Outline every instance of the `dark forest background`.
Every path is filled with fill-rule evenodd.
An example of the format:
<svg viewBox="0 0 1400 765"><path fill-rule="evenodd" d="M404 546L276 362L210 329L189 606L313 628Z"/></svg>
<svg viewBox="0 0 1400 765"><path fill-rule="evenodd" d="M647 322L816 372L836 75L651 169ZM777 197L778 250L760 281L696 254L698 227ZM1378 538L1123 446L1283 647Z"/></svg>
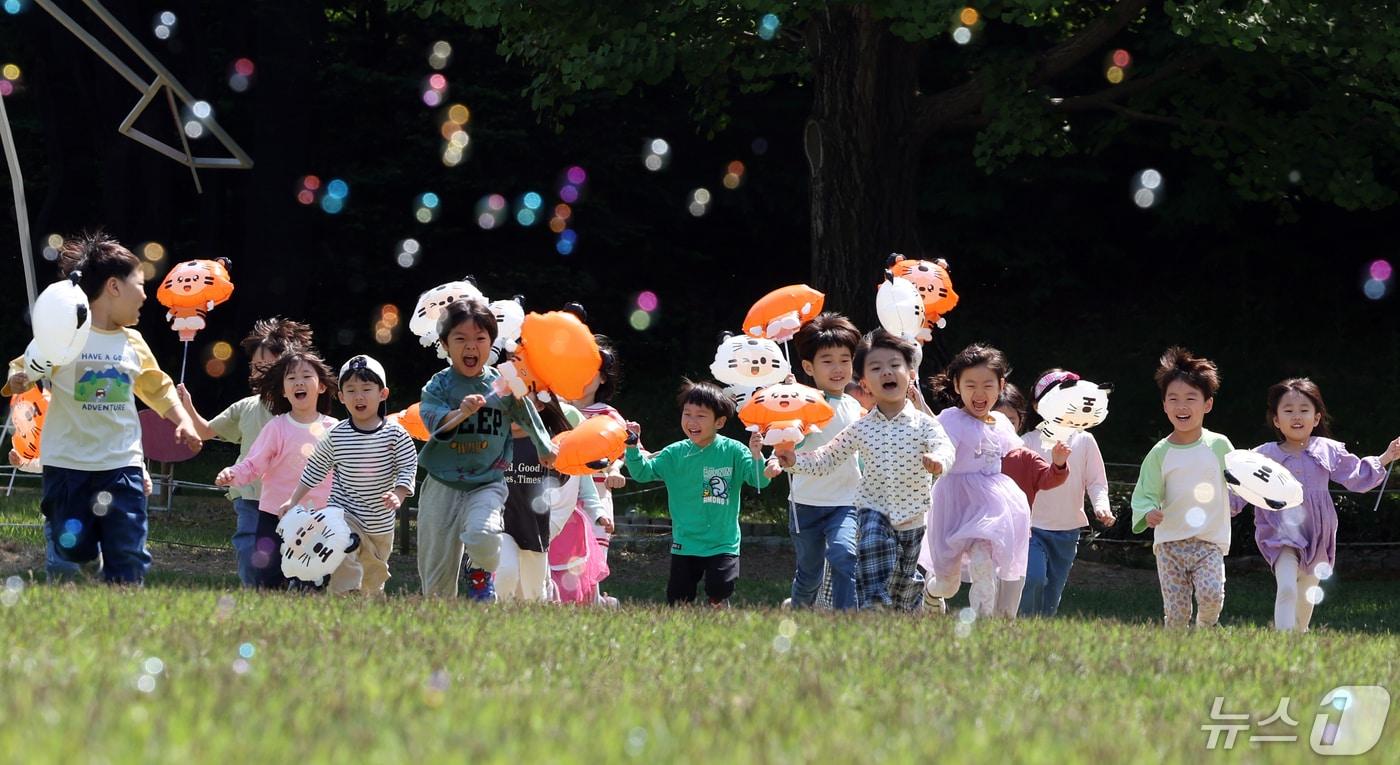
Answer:
<svg viewBox="0 0 1400 765"><path fill-rule="evenodd" d="M189 384L206 414L247 393L245 358L218 379L205 375L201 365L215 341L237 342L257 317L279 314L310 321L330 362L368 351L388 367L395 408L408 405L440 362L405 330L387 345L373 339L380 307L391 303L407 314L421 290L471 273L491 298L522 294L536 311L582 301L594 329L616 339L627 374L617 405L663 443L676 435L671 397L682 376L705 377L719 331L736 330L750 303L770 289L810 278L808 192L801 126L810 106L808 89L796 81L735 101L727 127L715 134L696 122L681 82L583 98L562 126L540 118L522 92L535 74L497 54L497 32L386 9L381 2L111 2L106 5L170 68L255 160L252 171L201 171L204 194L196 194L189 170L116 133L140 95L59 25L36 8L0 19L0 57L22 69L19 91L6 100L25 176L37 253L47 235L101 226L131 247L159 241L170 253L158 269L191 258L229 257L238 291L213 314L191 351ZM1225 383L1207 426L1248 447L1265 439L1264 389L1284 376L1311 375L1326 393L1339 436L1363 453L1378 453L1400 430L1400 317L1394 294L1372 301L1361 292L1367 264L1380 257L1398 263L1396 210L1351 211L1299 197L1284 215L1278 205L1240 200L1210 161L1173 147L1164 127L1140 122L1100 152L1061 157L1023 157L991 175L975 166L972 138L944 137L925 154L917 190L920 227L950 264L961 302L927 355L924 376L969 341L987 341L1007 351L1023 387L1044 367L1063 366L1116 385L1110 419L1095 431L1110 462L1136 462L1168 429L1150 375L1163 348L1180 343L1219 362ZM578 164L589 176L570 225L579 238L571 255L560 255L544 223L481 230L475 207L483 195L539 192L552 207L563 171ZM453 169L441 162L443 108L427 108L420 97L435 40L451 42L447 100L471 108L469 158ZM0 303L11 320L0 326L0 351L20 354L29 335L12 205L0 219ZM349 182L348 203L336 216L296 202L299 179L308 173ZM181 348L153 297L139 325L166 370L178 370ZM1133 205L1132 178L1149 166L1165 177L1165 199L1147 211ZM672 162L658 174L642 167L644 141L656 136L672 145ZM629 326L634 296L655 291L661 304L648 330ZM257 64L251 89L237 94L226 84L234 61L242 56ZM443 200L436 222L416 222L413 200L429 190ZM422 243L422 259L408 270L396 264L397 243L410 236ZM138 126L175 141L168 113L153 107ZM690 191L703 185L714 195L708 214L696 219L687 212ZM171 40L154 39L151 19L167 8L179 17ZM75 1L62 5L118 52L112 36ZM719 181L733 159L747 166L743 185L730 192ZM55 278L53 264L39 259L40 283ZM864 315L871 305L827 307ZM217 153L217 142L204 138L196 150Z"/></svg>

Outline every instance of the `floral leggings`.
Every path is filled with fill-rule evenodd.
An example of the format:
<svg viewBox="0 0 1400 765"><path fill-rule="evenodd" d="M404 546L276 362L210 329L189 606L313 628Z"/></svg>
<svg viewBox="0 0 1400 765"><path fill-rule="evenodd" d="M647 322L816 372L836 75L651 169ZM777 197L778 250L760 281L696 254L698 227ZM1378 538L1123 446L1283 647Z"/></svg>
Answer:
<svg viewBox="0 0 1400 765"><path fill-rule="evenodd" d="M1194 538L1160 543L1155 549L1159 579L1163 601L1165 625L1169 628L1187 626L1191 618L1193 587L1196 601L1196 623L1198 627L1215 626L1223 607L1225 578L1223 553L1218 546L1200 539Z"/></svg>

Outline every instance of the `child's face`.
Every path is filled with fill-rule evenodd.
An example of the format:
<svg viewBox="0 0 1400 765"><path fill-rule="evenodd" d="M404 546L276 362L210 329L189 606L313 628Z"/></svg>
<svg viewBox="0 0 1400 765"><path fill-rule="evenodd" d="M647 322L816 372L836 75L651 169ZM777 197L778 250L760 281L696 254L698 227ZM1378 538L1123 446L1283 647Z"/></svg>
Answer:
<svg viewBox="0 0 1400 765"><path fill-rule="evenodd" d="M1016 411L1013 407L1003 404L995 408L995 411L1000 412L1009 419L1017 434L1021 432L1022 421L1020 413Z"/></svg>
<svg viewBox="0 0 1400 765"><path fill-rule="evenodd" d="M321 382L314 368L303 361L289 367L283 377L284 395L290 403L293 412L304 413L315 411L320 395L325 392L325 387Z"/></svg>
<svg viewBox="0 0 1400 765"><path fill-rule="evenodd" d="M1322 416L1308 397L1296 391L1289 391L1280 398L1273 417L1273 424L1284 436L1289 441L1299 443L1306 442L1311 436L1313 431L1321 422Z"/></svg>
<svg viewBox="0 0 1400 765"><path fill-rule="evenodd" d="M110 277L100 299L107 301L110 320L118 326L131 326L138 323L140 310L146 299L146 294L144 290L145 278L140 268L136 268L124 278Z"/></svg>
<svg viewBox="0 0 1400 765"><path fill-rule="evenodd" d="M910 377L910 370L904 355L897 350L885 348L874 348L866 354L862 374L862 384L870 393L876 404L892 405L902 403L906 398Z"/></svg>
<svg viewBox="0 0 1400 765"><path fill-rule="evenodd" d="M810 361L802 360L802 367L805 373L812 377L816 387L827 393L840 394L852 377L852 352L844 347L834 346L819 350Z"/></svg>
<svg viewBox="0 0 1400 765"><path fill-rule="evenodd" d="M958 376L955 382L956 389L964 409L975 417L985 419L996 403L1004 386L1004 382L988 365L980 365L963 370Z"/></svg>
<svg viewBox="0 0 1400 765"><path fill-rule="evenodd" d="M681 426L686 436L697 446L706 446L714 440L717 433L725 424L726 417L716 417L713 410L706 406L688 403L682 406Z"/></svg>
<svg viewBox="0 0 1400 765"><path fill-rule="evenodd" d="M449 331L445 341L449 358L454 369L463 376L474 377L481 373L487 362L493 340L489 332L474 321L470 320L459 323Z"/></svg>
<svg viewBox="0 0 1400 765"><path fill-rule="evenodd" d="M1173 427L1178 433L1192 433L1202 428L1204 417L1213 407L1213 398L1206 398L1203 391L1182 380L1174 380L1167 385L1163 401L1163 408Z"/></svg>
<svg viewBox="0 0 1400 765"><path fill-rule="evenodd" d="M380 403L388 398L389 389L381 387L375 383L366 381L353 377L348 377L340 387L339 399L349 412L352 420L357 423L371 422L377 419Z"/></svg>

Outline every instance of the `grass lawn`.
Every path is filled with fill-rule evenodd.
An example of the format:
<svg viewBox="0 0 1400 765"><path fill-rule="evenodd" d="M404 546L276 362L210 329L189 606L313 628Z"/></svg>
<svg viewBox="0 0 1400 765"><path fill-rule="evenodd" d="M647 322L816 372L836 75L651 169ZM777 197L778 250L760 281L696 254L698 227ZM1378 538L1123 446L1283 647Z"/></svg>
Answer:
<svg viewBox="0 0 1400 765"><path fill-rule="evenodd" d="M152 547L157 566L144 591L121 591L94 585L46 586L26 572L43 563L36 530L0 526L0 577L19 576L0 604L0 760L30 762L428 762L738 762L883 761L1173 762L1314 760L1308 741L1322 694L1339 685L1391 685L1400 663L1400 613L1394 581L1331 581L1311 635L1282 635L1267 630L1273 586L1265 575L1233 576L1227 587L1224 628L1196 633L1163 631L1154 572L1080 563L1059 620L961 623L956 616L834 615L777 611L791 567L790 552L746 552L736 609L725 612L657 607L665 577L665 554L617 551L608 588L626 602L620 611L551 607L478 606L413 598L412 559L395 560L394 596L383 602L236 591L232 555L225 548L232 521L226 503L215 501L154 518ZM1224 696L1224 712L1250 715L1231 752L1205 749L1214 697ZM0 503L0 524L35 521L30 498ZM1400 715L1391 715L1370 758L1383 759L1396 743ZM1295 728L1282 722L1260 727L1287 695ZM1296 743L1249 744L1249 735L1298 735Z"/></svg>

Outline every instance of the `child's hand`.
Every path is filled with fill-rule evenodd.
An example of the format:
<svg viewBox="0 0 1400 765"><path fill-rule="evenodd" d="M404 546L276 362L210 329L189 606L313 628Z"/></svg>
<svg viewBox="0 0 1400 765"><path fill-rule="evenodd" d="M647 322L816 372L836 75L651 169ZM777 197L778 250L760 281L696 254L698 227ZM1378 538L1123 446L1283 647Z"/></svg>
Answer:
<svg viewBox="0 0 1400 765"><path fill-rule="evenodd" d="M762 433L758 431L754 431L751 435L748 445L751 453L756 460L762 460L763 437Z"/></svg>
<svg viewBox="0 0 1400 765"><path fill-rule="evenodd" d="M640 424L634 421L627 421L626 428L629 434L627 441L629 445L635 445L639 443L640 439L640 434L642 429Z"/></svg>
<svg viewBox="0 0 1400 765"><path fill-rule="evenodd" d="M935 476L940 476L944 469L942 463L936 460L931 453L922 453L921 458L922 465L929 473Z"/></svg>
<svg viewBox="0 0 1400 765"><path fill-rule="evenodd" d="M143 488L144 494L148 497L153 493L154 485L151 477L149 473L143 471Z"/></svg>
<svg viewBox="0 0 1400 765"><path fill-rule="evenodd" d="M614 532L615 526L612 518L605 516L600 516L597 520L598 525L606 532L610 534Z"/></svg>
<svg viewBox="0 0 1400 765"><path fill-rule="evenodd" d="M179 383L176 387L178 398L187 411L192 411L193 409L192 396L188 391L184 383Z"/></svg>
<svg viewBox="0 0 1400 765"><path fill-rule="evenodd" d="M392 490L384 493L381 500L386 510L393 512L397 512L401 505L403 500L397 492Z"/></svg>
<svg viewBox="0 0 1400 765"><path fill-rule="evenodd" d="M782 473L782 467L776 457L769 457L765 462L764 477L771 479Z"/></svg>
<svg viewBox="0 0 1400 765"><path fill-rule="evenodd" d="M780 444L774 448L773 457L777 460L779 465L784 468L792 467L795 463L795 449L792 445L784 444Z"/></svg>
<svg viewBox="0 0 1400 765"><path fill-rule="evenodd" d="M551 469L555 463L558 455L557 449L551 446L549 450L538 455L538 461L545 469Z"/></svg>
<svg viewBox="0 0 1400 765"><path fill-rule="evenodd" d="M486 400L484 396L479 394L473 394L464 397L459 405L459 409L465 417L469 417L473 415L478 411L485 406Z"/></svg>
<svg viewBox="0 0 1400 765"><path fill-rule="evenodd" d="M192 452L197 453L202 449L202 440L195 432L190 424L183 423L176 426L174 435L176 440Z"/></svg>
<svg viewBox="0 0 1400 765"><path fill-rule="evenodd" d="M13 375L8 378L7 385L14 395L27 391L31 385L29 378L24 372L20 372Z"/></svg>
<svg viewBox="0 0 1400 765"><path fill-rule="evenodd" d="M1164 518L1163 512L1159 509L1154 509L1146 514L1145 519L1146 525L1150 528L1155 528L1163 522Z"/></svg>
<svg viewBox="0 0 1400 765"><path fill-rule="evenodd" d="M612 490L620 489L626 486L627 480L625 476L619 471L608 472L604 480L604 485L607 489Z"/></svg>
<svg viewBox="0 0 1400 765"><path fill-rule="evenodd" d="M1386 450L1381 456L1380 460L1383 466L1388 465L1392 462L1400 459L1400 437L1397 438L1391 442Z"/></svg>
<svg viewBox="0 0 1400 765"><path fill-rule="evenodd" d="M1064 442L1057 442L1052 449L1052 456L1053 464L1058 467L1065 466L1069 457L1073 452Z"/></svg>
<svg viewBox="0 0 1400 765"><path fill-rule="evenodd" d="M279 518L285 516L287 512L291 510L294 506L290 500L283 503L278 509L276 514Z"/></svg>
<svg viewBox="0 0 1400 765"><path fill-rule="evenodd" d="M1104 510L1096 510L1095 513L1096 518L1104 527L1112 527L1116 521L1116 517L1111 510L1106 509Z"/></svg>
<svg viewBox="0 0 1400 765"><path fill-rule="evenodd" d="M214 481L216 486L228 486L233 482L234 474L231 467L226 467L218 473Z"/></svg>

